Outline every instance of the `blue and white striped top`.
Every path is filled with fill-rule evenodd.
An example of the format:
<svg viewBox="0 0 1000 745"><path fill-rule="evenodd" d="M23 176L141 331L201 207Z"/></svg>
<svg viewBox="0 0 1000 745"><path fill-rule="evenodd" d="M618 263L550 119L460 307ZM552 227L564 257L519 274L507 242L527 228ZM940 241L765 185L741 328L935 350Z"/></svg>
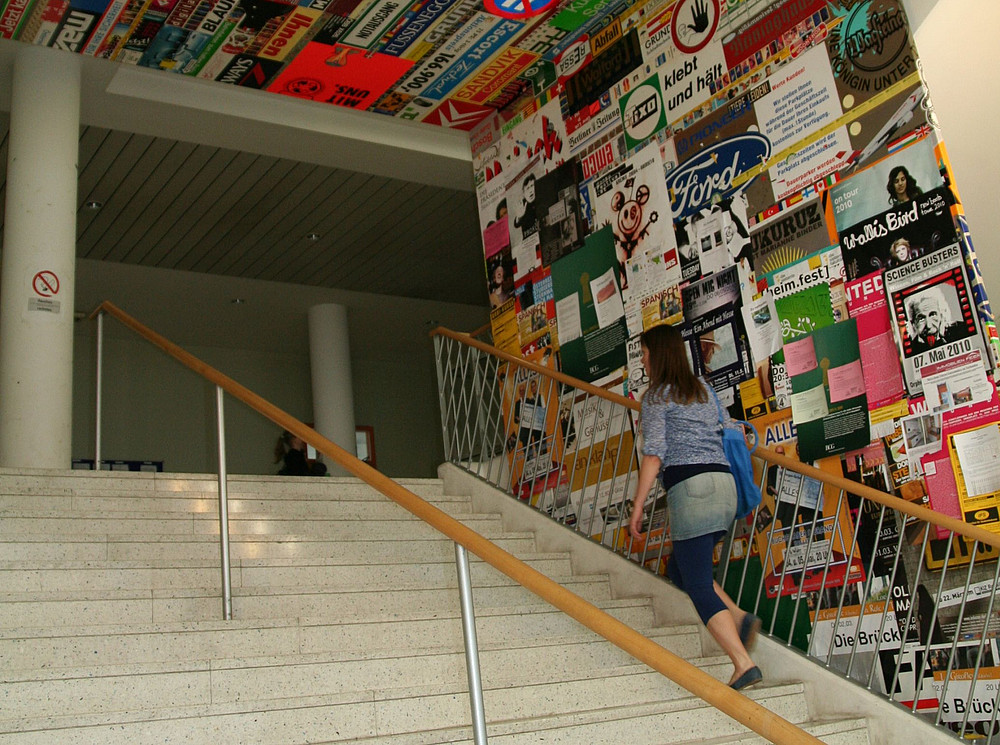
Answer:
<svg viewBox="0 0 1000 745"><path fill-rule="evenodd" d="M723 450L721 428L718 419L718 408L710 392L707 403L692 402L686 406L667 399L669 387L661 393L649 392L642 398L641 408L642 454L660 457L662 469L678 466L720 464L728 468L728 461ZM729 420L728 414L723 407L723 418Z"/></svg>

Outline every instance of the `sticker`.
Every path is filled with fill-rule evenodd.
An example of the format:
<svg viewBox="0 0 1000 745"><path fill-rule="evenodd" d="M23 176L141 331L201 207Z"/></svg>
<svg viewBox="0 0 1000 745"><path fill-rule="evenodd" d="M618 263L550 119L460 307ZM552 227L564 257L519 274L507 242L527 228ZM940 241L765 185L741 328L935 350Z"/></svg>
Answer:
<svg viewBox="0 0 1000 745"><path fill-rule="evenodd" d="M50 298L58 294L60 284L57 276L53 271L44 270L35 274L32 281L32 286L35 293L43 298Z"/></svg>

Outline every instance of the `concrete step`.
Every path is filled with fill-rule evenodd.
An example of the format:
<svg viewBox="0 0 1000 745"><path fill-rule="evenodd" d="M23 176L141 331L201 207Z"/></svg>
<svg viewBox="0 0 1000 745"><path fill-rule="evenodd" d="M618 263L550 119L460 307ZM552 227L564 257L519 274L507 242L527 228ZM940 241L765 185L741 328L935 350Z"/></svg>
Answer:
<svg viewBox="0 0 1000 745"><path fill-rule="evenodd" d="M102 665L50 670L5 671L0 676L4 697L0 720L7 720L157 708L174 708L194 703L222 703L304 698L320 695L347 695L368 691L378 698L422 698L429 695L454 697L467 689L465 654L460 644L459 649L421 652L382 650L380 655L359 656L346 653L318 653L118 665ZM639 667L629 655L591 634L587 639L581 637L558 643L511 644L479 650L484 685L493 688L508 688L604 677L607 671ZM702 662L727 675L724 658L711 658ZM651 639L671 643L670 634L651 631Z"/></svg>
<svg viewBox="0 0 1000 745"><path fill-rule="evenodd" d="M166 512L218 514L218 495L181 492L174 494L156 492L148 495L127 494L71 495L0 494L0 511L7 513L14 511L56 511L65 513L82 512L112 512L157 513ZM229 515L244 513L262 515L297 517L314 515L331 519L377 519L394 516L405 510L393 501L379 493L380 499L347 499L339 495L300 499L278 499L262 494L255 494L242 497L229 494L227 504ZM468 513L472 509L469 499L437 499L430 497L426 501L453 514Z"/></svg>
<svg viewBox="0 0 1000 745"><path fill-rule="evenodd" d="M156 663L271 654L324 653L386 654L386 650L405 649L409 650L462 649L463 642L458 609L449 613L441 612L430 618L394 619L343 624L320 618L214 621L160 624L104 625L73 627L14 628L0 630L0 671L72 668L99 664L114 665ZM477 610L476 622L480 648L488 649L540 639L552 642L572 640L591 633L561 612L543 604ZM652 608L646 599L628 599L603 602L599 607L633 628L652 628L653 620ZM693 657L702 654L698 626L688 625L669 628L669 649L682 656Z"/></svg>
<svg viewBox="0 0 1000 745"><path fill-rule="evenodd" d="M183 493L214 496L218 494L218 484L216 475L133 472L57 471L41 469L22 469L0 468L0 493L15 495L130 495ZM231 497L244 497L248 495L265 495L270 499L284 499L329 498L332 494L342 499L370 499L381 501L388 499L380 492L354 477L285 477L230 474L227 481L227 494ZM445 496L441 479L400 478L396 482L421 497L430 497L444 501L468 499L461 496Z"/></svg>
<svg viewBox="0 0 1000 745"><path fill-rule="evenodd" d="M45 561L148 561L154 559L170 560L219 561L220 545L218 536L206 534L132 536L91 534L92 535L34 534L14 534L0 537L0 560ZM342 563L361 561L368 563L402 563L454 558L454 542L439 536L420 540L407 540L405 550L389 540L373 540L357 535L338 540L284 534L280 535L242 535L230 536L230 557L232 561L251 558L323 558ZM534 537L532 533L504 531L501 535L491 540L503 549L516 555L523 555L534 551ZM479 560L470 554L470 562Z"/></svg>
<svg viewBox="0 0 1000 745"><path fill-rule="evenodd" d="M191 705L168 711L99 713L82 716L67 716L5 721L0 741L4 745L92 745L130 745L150 743L207 742L276 743L355 743L398 745L449 743L472 744L471 728L467 725L418 730L423 718L407 726L399 717L409 712L406 704L400 713L399 700L366 694L351 696L315 696L305 700ZM664 701L607 706L607 696L599 695L591 699L570 697L570 687L557 689L542 684L522 690L489 688L483 693L490 743L600 743L626 741L653 745L670 743L705 742L706 731L719 738L747 733L741 725L689 695ZM806 721L805 706L800 686L786 685L754 688L748 696L793 721ZM625 686L642 674L633 668L617 674ZM466 696L454 695L454 709L464 708L465 722L469 721ZM428 693L424 709L433 712L438 701ZM570 712L532 713L544 708L563 710L568 704Z"/></svg>
<svg viewBox="0 0 1000 745"><path fill-rule="evenodd" d="M128 623L153 623L210 620L221 616L221 580L218 587L151 590L111 590L95 593L66 591L54 596L50 593L0 593L0 628ZM285 587L239 588L233 592L233 613L236 618L323 617L350 623L391 618L419 618L458 608L459 598L455 588L420 589L404 592L374 588L363 592L339 591L318 586L309 588ZM518 585L500 583L474 588L476 609L542 603L528 591ZM590 602L601 602L611 599L607 578L552 578Z"/></svg>
<svg viewBox="0 0 1000 745"><path fill-rule="evenodd" d="M112 590L208 587L220 581L220 561L205 562L178 559L143 562L120 561L56 562L0 561L0 586L7 592L58 592L68 590ZM376 564L340 561L323 558L306 559L298 558L254 559L231 561L231 584L234 590L243 587L294 586L322 586L335 591L360 590L376 585L387 590L419 589L433 587L457 587L457 568L454 560ZM544 575L565 576L571 574L569 554L533 554L522 555L522 560ZM469 563L474 587L479 583L480 575L498 572L482 561ZM502 574L490 581L515 583Z"/></svg>
<svg viewBox="0 0 1000 745"><path fill-rule="evenodd" d="M71 534L142 535L219 534L218 515L206 513L189 514L169 512L151 513L135 512L105 513L90 511L67 514L62 510L0 511L0 537L29 534ZM307 536L320 536L332 541L363 535L367 539L380 538L402 540L440 540L441 534L400 507L393 518L382 518L371 524L348 518L338 519L315 517L278 517L267 514L230 514L229 529L231 535L293 534ZM490 539L504 534L498 515L455 515L460 522Z"/></svg>

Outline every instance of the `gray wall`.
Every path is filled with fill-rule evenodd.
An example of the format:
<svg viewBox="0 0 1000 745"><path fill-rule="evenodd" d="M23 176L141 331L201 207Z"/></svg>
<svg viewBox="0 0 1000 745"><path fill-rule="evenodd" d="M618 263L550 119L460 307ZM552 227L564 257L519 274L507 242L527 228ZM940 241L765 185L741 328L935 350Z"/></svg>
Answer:
<svg viewBox="0 0 1000 745"><path fill-rule="evenodd" d="M103 300L110 300L143 323L301 420L312 421L307 312L312 305L333 302L348 307L356 423L374 426L378 470L391 476L434 476L443 458L432 342L427 332L437 324L465 332L485 323L489 315L484 308L83 260L77 264L76 311L88 313ZM163 460L165 470L176 472L212 472L216 469L215 388L111 319L105 319L102 436L102 459ZM233 473L274 474L273 449L280 428L229 396L225 400L228 469ZM94 446L95 354L96 322L78 320L74 344L73 458L92 458Z"/></svg>

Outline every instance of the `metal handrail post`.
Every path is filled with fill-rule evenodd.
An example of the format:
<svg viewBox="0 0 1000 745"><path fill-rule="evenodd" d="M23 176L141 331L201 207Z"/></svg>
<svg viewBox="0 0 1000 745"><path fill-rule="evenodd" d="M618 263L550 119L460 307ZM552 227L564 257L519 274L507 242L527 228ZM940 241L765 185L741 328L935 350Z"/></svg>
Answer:
<svg viewBox="0 0 1000 745"><path fill-rule="evenodd" d="M466 656L470 703L472 712L473 737L475 745L486 745L487 738L481 678L479 664L478 649L468 556L463 546L456 542L455 546L464 639Z"/></svg>
<svg viewBox="0 0 1000 745"><path fill-rule="evenodd" d="M221 564L222 568L223 606L224 620L232 620L232 599L228 520L227 474L226 465L224 415L224 392L221 386L217 386L217 410L218 454L219 459L218 480Z"/></svg>
<svg viewBox="0 0 1000 745"><path fill-rule="evenodd" d="M95 447L94 470L99 472L101 460L101 425L102 403L102 369L103 347L103 324L104 312L100 311L97 316L96 359L96 389L95 412Z"/></svg>
<svg viewBox="0 0 1000 745"><path fill-rule="evenodd" d="M447 411L447 399L445 389L445 379L442 361L442 355L450 353L450 343L446 340L435 336L434 341L435 361L438 379L439 404L441 415L443 446L446 461L451 461L452 455L450 448L451 444L448 430Z"/></svg>

